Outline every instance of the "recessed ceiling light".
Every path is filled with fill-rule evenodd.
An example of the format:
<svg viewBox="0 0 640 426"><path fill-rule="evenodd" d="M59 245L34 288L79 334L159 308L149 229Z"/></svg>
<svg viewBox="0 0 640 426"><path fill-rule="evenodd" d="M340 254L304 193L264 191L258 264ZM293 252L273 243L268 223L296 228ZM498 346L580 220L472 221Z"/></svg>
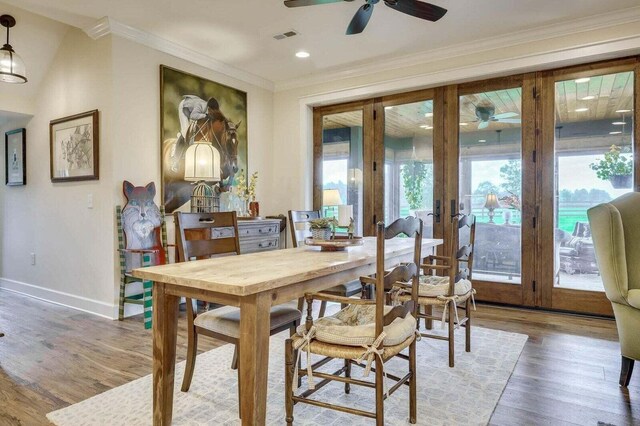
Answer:
<svg viewBox="0 0 640 426"><path fill-rule="evenodd" d="M433 113L432 112L428 112L423 115L427 118L432 117L433 117Z"/></svg>
<svg viewBox="0 0 640 426"><path fill-rule="evenodd" d="M481 139L477 141L480 143L484 143L487 141L485 139Z"/></svg>
<svg viewBox="0 0 640 426"><path fill-rule="evenodd" d="M420 128L425 129L433 129L433 127L428 125L421 125Z"/></svg>
<svg viewBox="0 0 640 426"><path fill-rule="evenodd" d="M612 122L613 125L623 125L627 124L623 121L615 121L617 122Z"/></svg>
<svg viewBox="0 0 640 426"><path fill-rule="evenodd" d="M394 109L393 108L393 106L387 106L383 109L388 110Z"/></svg>
<svg viewBox="0 0 640 426"><path fill-rule="evenodd" d="M622 110L617 110L614 112L619 113L624 113L631 112L631 110L627 109L620 109Z"/></svg>
<svg viewBox="0 0 640 426"><path fill-rule="evenodd" d="M623 132L619 131L613 131L608 133L611 135L615 135L620 134Z"/></svg>
<svg viewBox="0 0 640 426"><path fill-rule="evenodd" d="M309 53L305 51L298 51L295 55L296 57L301 58L306 58L310 57L310 53Z"/></svg>
<svg viewBox="0 0 640 426"><path fill-rule="evenodd" d="M579 108L574 110L576 111L574 112L583 112L588 111L588 108Z"/></svg>
<svg viewBox="0 0 640 426"><path fill-rule="evenodd" d="M575 80L575 83L585 83L590 81L590 78L580 78Z"/></svg>
<svg viewBox="0 0 640 426"><path fill-rule="evenodd" d="M580 99L582 100L591 100L595 99L595 96L591 95L587 96L584 97Z"/></svg>
<svg viewBox="0 0 640 426"><path fill-rule="evenodd" d="M469 124L465 122L463 122L458 124L461 126L466 126Z"/></svg>

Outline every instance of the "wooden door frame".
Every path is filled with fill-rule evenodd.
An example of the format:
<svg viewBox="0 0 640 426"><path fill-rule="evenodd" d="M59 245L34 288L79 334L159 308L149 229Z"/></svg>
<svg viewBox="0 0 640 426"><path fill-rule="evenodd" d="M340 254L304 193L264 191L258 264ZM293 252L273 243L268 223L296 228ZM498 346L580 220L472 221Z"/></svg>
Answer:
<svg viewBox="0 0 640 426"><path fill-rule="evenodd" d="M442 159L444 148L443 128L444 124L444 87L434 89L427 89L376 98L374 107L375 119L374 161L380 166L376 167L374 189L376 195L374 212L375 216L379 220L384 217L384 192L385 184L384 175L385 153L384 143L385 127L385 107L395 106L429 100L433 100L433 157L434 189L433 211L435 212L437 202L441 201L441 217L439 223L435 221L433 226L434 238L443 238L443 225L446 221L442 208L444 201L444 163ZM442 251L442 245L437 249Z"/></svg>
<svg viewBox="0 0 640 426"><path fill-rule="evenodd" d="M447 114L445 118L447 169L446 174L448 207L450 214L457 212L459 200L459 107L460 97L471 94L501 90L517 87L521 87L521 117L531 117L531 119L523 119L521 130L521 168L522 172L521 205L521 284L512 284L500 282L474 280L477 300L524 306L535 306L535 250L535 234L534 230L536 210L535 205L536 178L535 151L535 134L536 118L535 99L537 91L535 73L528 73L481 81L473 82L447 87L446 102ZM450 235L450 224L444 228L446 235Z"/></svg>
<svg viewBox="0 0 640 426"><path fill-rule="evenodd" d="M363 195L362 218L363 232L364 236L375 235L375 226L368 218L373 217L373 191L366 189L373 186L374 176L373 165L373 141L374 129L373 110L374 104L372 99L318 107L313 108L313 209L318 210L322 209L323 183L323 177L322 173L323 165L323 116L353 111L362 111L363 117Z"/></svg>
<svg viewBox="0 0 640 426"><path fill-rule="evenodd" d="M634 57L562 68L538 73L538 79L540 87L540 101L538 107L540 134L537 141L537 147L539 162L537 177L539 191L537 195L540 211L553 213L540 215L537 233L537 249L539 261L536 273L539 283L537 306L547 309L559 310L613 316L611 305L604 292L576 290L554 287L554 267L548 267L555 264L555 209L555 82L560 81L630 71L634 71L634 161L634 191L640 191L640 116L638 109L640 102L640 64L639 57Z"/></svg>

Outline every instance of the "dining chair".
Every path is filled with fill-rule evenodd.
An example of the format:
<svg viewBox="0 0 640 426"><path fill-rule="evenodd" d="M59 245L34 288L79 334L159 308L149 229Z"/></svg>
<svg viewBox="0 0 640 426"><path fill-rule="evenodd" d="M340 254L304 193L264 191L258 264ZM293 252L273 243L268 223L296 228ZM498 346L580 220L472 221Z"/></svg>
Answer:
<svg viewBox="0 0 640 426"><path fill-rule="evenodd" d="M193 259L205 259L215 256L240 255L237 219L235 212L198 213L189 213L175 212L176 238L179 257L180 261L189 261ZM193 377L197 352L198 335L206 335L235 345L234 354L231 368L238 370L239 380L241 367L238 362L239 356L238 346L240 334L240 309L235 307L226 306L206 311L198 314L196 301L186 297L188 329L188 345L185 371L181 389L184 393L188 391ZM301 312L289 303L271 307L270 320L270 335L276 334L287 329L293 334L301 319ZM241 397L240 380L238 381L239 402Z"/></svg>
<svg viewBox="0 0 640 426"><path fill-rule="evenodd" d="M640 252L640 194L635 192L623 195L608 203L601 204L589 209L587 213L591 229L597 263L607 297L611 302L616 322L620 344L621 356L621 370L619 380L620 386L627 387L630 382L635 361L640 359L640 264L639 260Z"/></svg>
<svg viewBox="0 0 640 426"><path fill-rule="evenodd" d="M452 220L451 251L449 256L443 256L431 255L426 258L427 263L420 266L424 274L420 276L420 280L418 295L418 318L424 318L426 324L435 319L440 319L443 329L448 323L448 332L446 337L439 335L427 333L421 333L422 337L449 341L449 366L454 368L454 331L461 325L465 325L465 352L471 352L471 308L475 291L472 284L473 253L475 238L475 215L458 214ZM411 300L412 296L411 290L397 285L391 293L392 298L401 302ZM433 306L441 307L443 311L441 318L433 315ZM464 309L464 315L461 319L458 313L459 309ZM462 244L461 240L466 240L466 244ZM439 271L443 276L435 275ZM424 312L419 308L424 306Z"/></svg>
<svg viewBox="0 0 640 426"><path fill-rule="evenodd" d="M285 394L286 424L293 425L294 403L304 403L375 419L378 426L384 425L384 403L387 397L404 385L409 385L409 419L412 424L417 423L416 330L419 267L422 241L422 221L414 217L396 220L387 228L381 222L377 224L377 245L374 299L359 299L321 293L304 295L307 301L307 312L306 323L298 328L298 332L285 342L285 365L286 369ZM350 385L356 385L375 389L375 412L368 411L352 406L339 405L310 398L314 393L331 381L343 382L345 393L350 393ZM414 240L413 262L404 263L385 272L385 241L402 234ZM394 283L401 283L407 288L413 289L411 301L394 307L386 305L385 288ZM348 306L333 315L313 320L311 306L314 299L341 303ZM408 373L401 378L386 373L383 364L394 356L408 361ZM364 377L368 376L375 362L375 382L351 378L351 369L353 365L364 368ZM344 359L344 365L332 374L316 371L333 359ZM299 378L306 376L309 390L296 394ZM300 369L299 362L303 351L307 354L307 366ZM310 365L311 353L326 357ZM385 388L385 377L397 381L391 388ZM314 376L324 380L315 385ZM408 355L400 352L408 348Z"/></svg>
<svg viewBox="0 0 640 426"><path fill-rule="evenodd" d="M311 236L309 225L309 221L320 218L322 214L317 210L306 211L288 210L293 247L295 248L303 245L306 238ZM349 297L361 294L364 289L360 281L354 280L322 291L325 293L345 297ZM323 317L326 313L327 301L321 301L319 317ZM298 309L302 310L302 299L298 305Z"/></svg>

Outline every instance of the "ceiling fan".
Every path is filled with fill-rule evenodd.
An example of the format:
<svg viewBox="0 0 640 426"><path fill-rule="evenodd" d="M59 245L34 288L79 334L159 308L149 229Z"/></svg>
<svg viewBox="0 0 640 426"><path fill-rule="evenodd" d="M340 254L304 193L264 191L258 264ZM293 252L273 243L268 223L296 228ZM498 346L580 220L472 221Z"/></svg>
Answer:
<svg viewBox="0 0 640 426"><path fill-rule="evenodd" d="M397 11L413 16L433 22L437 21L447 13L447 9L428 3L423 2L416 0L382 0L387 6ZM374 6L381 0L366 0L366 3L360 7L352 19L346 31L347 36L361 33L365 28L368 23L373 11ZM355 0L285 0L284 3L286 7L296 7L317 5L345 1L350 2Z"/></svg>
<svg viewBox="0 0 640 426"><path fill-rule="evenodd" d="M495 114L495 106L492 104L478 104L475 108L475 115L479 119L475 122L479 122L478 129L484 129L488 127L490 122L498 122L512 124L520 124L522 119L513 117L519 117L519 114L515 112L508 112L499 114Z"/></svg>

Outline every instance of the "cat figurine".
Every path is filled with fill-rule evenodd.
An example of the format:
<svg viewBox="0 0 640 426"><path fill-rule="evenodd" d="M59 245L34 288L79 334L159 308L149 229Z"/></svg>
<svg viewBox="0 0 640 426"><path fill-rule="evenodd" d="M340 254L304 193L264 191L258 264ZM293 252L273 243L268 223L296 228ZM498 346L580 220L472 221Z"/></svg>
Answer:
<svg viewBox="0 0 640 426"><path fill-rule="evenodd" d="M164 249L162 248L160 230L162 218L159 208L154 202L156 191L155 184L152 182L144 186L135 187L132 183L124 180L123 189L127 202L122 211L122 223L125 240L125 248L130 250L143 249L159 249L158 253L152 257L152 264L159 264L164 263ZM127 271L142 265L141 260L142 256L127 252Z"/></svg>

